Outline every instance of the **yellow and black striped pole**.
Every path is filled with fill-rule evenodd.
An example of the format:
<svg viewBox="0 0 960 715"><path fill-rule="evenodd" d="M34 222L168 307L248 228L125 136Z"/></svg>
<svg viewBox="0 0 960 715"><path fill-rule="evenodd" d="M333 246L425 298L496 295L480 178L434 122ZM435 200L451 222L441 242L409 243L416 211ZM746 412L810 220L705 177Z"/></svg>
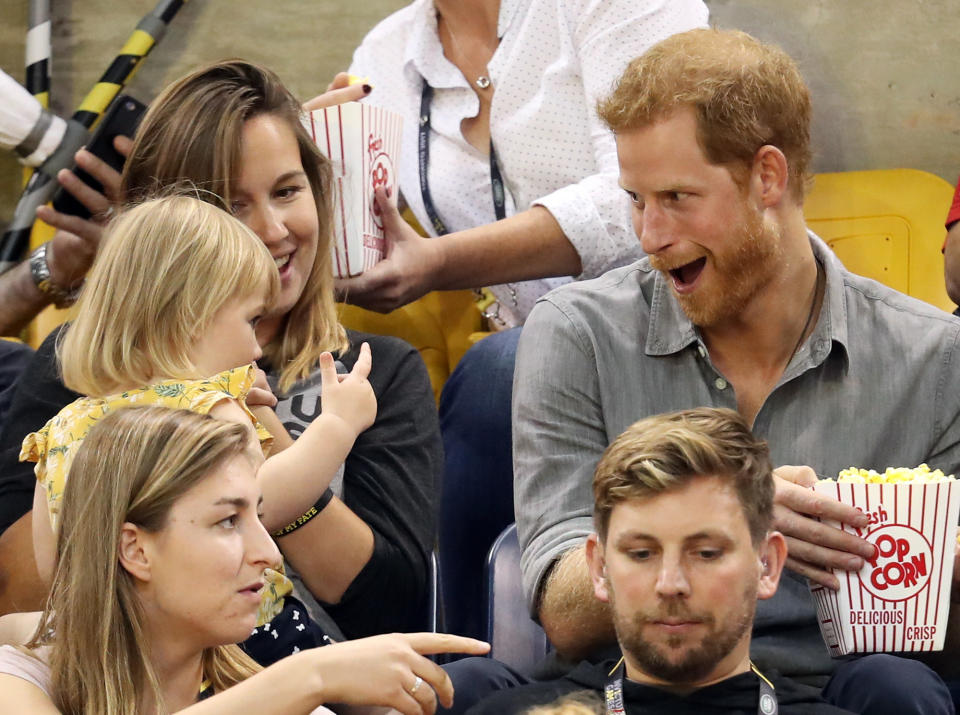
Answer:
<svg viewBox="0 0 960 715"><path fill-rule="evenodd" d="M28 14L28 31L26 36L25 59L25 87L45 109L49 107L51 45L50 0L30 0Z"/></svg>
<svg viewBox="0 0 960 715"><path fill-rule="evenodd" d="M60 145L41 166L34 171L20 198L9 226L0 239L0 273L18 263L28 245L36 209L51 198L57 186L55 175L60 169L72 166L74 153L86 142L88 133L139 66L141 62L166 32L169 22L188 0L160 0L153 10L141 20L118 54L96 84L86 96L68 123L68 129Z"/></svg>
<svg viewBox="0 0 960 715"><path fill-rule="evenodd" d="M50 0L30 0L28 12L28 28L25 45L25 80L24 85L28 92L33 95L44 109L49 109L50 103L51 71L52 54L51 31ZM30 249L38 246L53 237L54 229L41 222L37 221L32 224L29 242ZM34 321L23 331L22 338L31 342L37 342L31 339L36 337L37 325ZM32 171L29 167L25 167L23 174L24 187L28 184Z"/></svg>
<svg viewBox="0 0 960 715"><path fill-rule="evenodd" d="M142 61L166 32L169 22L188 0L161 0L151 13L143 18L98 82L86 96L72 118L89 129L93 126L112 101L132 77Z"/></svg>

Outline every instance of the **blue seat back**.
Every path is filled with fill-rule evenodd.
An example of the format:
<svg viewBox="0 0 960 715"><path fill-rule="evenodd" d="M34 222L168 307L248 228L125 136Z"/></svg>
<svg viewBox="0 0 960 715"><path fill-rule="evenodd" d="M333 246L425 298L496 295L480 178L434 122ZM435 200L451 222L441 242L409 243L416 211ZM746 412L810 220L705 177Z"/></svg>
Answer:
<svg viewBox="0 0 960 715"><path fill-rule="evenodd" d="M549 649L549 644L543 629L533 620L528 613L521 583L520 554L516 525L511 523L497 538L489 552L486 565L486 620L487 628L486 637L491 646L490 656L525 674L532 674L535 665L541 661Z"/></svg>

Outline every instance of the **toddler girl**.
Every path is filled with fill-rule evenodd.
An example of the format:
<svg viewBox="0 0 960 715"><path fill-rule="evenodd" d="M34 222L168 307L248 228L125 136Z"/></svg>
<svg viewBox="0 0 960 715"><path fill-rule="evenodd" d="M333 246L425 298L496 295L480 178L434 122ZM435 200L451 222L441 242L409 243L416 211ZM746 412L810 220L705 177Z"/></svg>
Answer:
<svg viewBox="0 0 960 715"><path fill-rule="evenodd" d="M279 273L268 250L252 231L217 206L181 194L147 201L118 216L111 224L77 306L77 313L58 350L65 385L85 396L66 407L39 431L25 438L20 459L36 461L37 488L34 499L34 548L39 572L49 583L54 567L54 548L60 502L73 455L92 424L111 410L137 404L156 404L193 410L246 424L269 456L257 472L263 485L263 525L276 536L291 532L316 515L330 499L329 485L358 435L374 421L377 401L367 379L372 361L366 344L351 374L338 377L331 354L321 355L322 414L292 443L270 408L276 401L253 362L262 354L255 335L257 319L281 291ZM263 592L258 622L271 653L282 656L309 643L300 638L281 640L276 622L293 587L279 565ZM305 634L306 612L300 605L284 614L292 629Z"/></svg>

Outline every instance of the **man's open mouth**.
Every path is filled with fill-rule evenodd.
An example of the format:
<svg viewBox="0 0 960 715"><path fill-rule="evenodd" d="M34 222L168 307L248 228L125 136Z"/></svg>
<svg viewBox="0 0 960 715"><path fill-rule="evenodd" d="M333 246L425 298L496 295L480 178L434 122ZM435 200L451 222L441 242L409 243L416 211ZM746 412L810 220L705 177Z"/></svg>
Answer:
<svg viewBox="0 0 960 715"><path fill-rule="evenodd" d="M669 274L673 280L674 286L678 291L684 291L692 288L701 274L706 263L706 256L701 257L681 266L669 270Z"/></svg>

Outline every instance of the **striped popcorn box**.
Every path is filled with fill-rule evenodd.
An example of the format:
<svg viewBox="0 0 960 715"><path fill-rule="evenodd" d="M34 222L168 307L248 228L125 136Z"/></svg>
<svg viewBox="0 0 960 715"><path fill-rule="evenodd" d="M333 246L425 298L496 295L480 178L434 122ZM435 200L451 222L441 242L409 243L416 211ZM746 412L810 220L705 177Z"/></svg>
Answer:
<svg viewBox="0 0 960 715"><path fill-rule="evenodd" d="M814 490L856 507L870 516L867 528L859 529L827 520L823 521L863 538L876 545L876 554L859 573L836 572L841 585L838 592L811 583L822 635L832 657L853 653L942 650L947 626L960 501L960 491L953 477L945 477L937 470L934 480L925 464L915 470L888 469L886 475L854 469L843 471L839 480L820 480ZM845 480L844 474L855 476L854 482Z"/></svg>
<svg viewBox="0 0 960 715"><path fill-rule="evenodd" d="M356 102L348 102L341 105L315 110L305 116L303 122L317 146L332 161L335 183L333 261L336 277L355 276L370 268L383 258L385 245L382 216L374 198L374 189L383 186L396 192L402 125L401 115L385 109Z"/></svg>

